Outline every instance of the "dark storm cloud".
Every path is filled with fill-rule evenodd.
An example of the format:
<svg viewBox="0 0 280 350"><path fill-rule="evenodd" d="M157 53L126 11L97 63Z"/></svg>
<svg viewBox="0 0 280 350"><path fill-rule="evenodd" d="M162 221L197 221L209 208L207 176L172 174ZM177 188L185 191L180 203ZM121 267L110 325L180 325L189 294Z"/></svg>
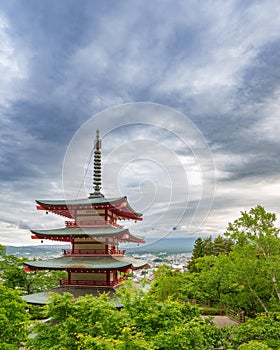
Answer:
<svg viewBox="0 0 280 350"><path fill-rule="evenodd" d="M280 40L276 40L263 46L253 62L245 71L243 77L244 82L242 87L240 87L239 94L242 103L244 100L244 104L250 102L259 102L268 96L270 96L274 93L275 89L279 89L280 81L280 73L279 69L280 55ZM240 108L242 105L240 103Z"/></svg>
<svg viewBox="0 0 280 350"><path fill-rule="evenodd" d="M255 156L250 159L249 154L246 156L244 156L244 160L240 165L229 164L226 169L229 175L221 181L227 181L230 185L231 181L241 180L247 177L250 182L250 179L255 180L253 179L268 178L272 178L279 174L280 165L280 161L277 155L273 155L269 156L268 154L262 153L264 154Z"/></svg>

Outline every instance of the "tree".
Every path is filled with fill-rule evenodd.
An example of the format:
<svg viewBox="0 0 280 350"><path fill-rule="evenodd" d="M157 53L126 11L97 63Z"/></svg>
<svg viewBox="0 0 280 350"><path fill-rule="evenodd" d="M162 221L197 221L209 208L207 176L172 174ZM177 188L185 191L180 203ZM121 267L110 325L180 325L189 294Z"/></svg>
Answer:
<svg viewBox="0 0 280 350"><path fill-rule="evenodd" d="M196 260L195 268L197 272L191 273L189 279L193 282L189 284L190 291L194 299L198 300L202 304L206 304L214 306L236 307L237 304L234 304L235 296L239 294L240 290L238 285L235 280L233 274L233 263L230 256L222 254L218 256L205 256Z"/></svg>
<svg viewBox="0 0 280 350"><path fill-rule="evenodd" d="M165 264L160 266L155 271L153 280L151 284L150 292L157 300L162 302L168 299L177 300L183 300L188 301L190 296L189 292L190 288L189 287L189 283L191 283L190 275L184 272L176 271L178 270L174 270L169 266Z"/></svg>
<svg viewBox="0 0 280 350"><path fill-rule="evenodd" d="M196 259L197 259L204 256L205 255L204 248L204 242L202 238L200 237L198 237L195 242L194 245L192 253L192 256L188 263L188 271L190 272L194 272L195 270L195 265Z"/></svg>
<svg viewBox="0 0 280 350"><path fill-rule="evenodd" d="M0 349L6 349L17 350L21 344L21 343L25 341L28 333L29 321L29 315L26 311L28 305L22 300L17 292L2 285L0 285Z"/></svg>
<svg viewBox="0 0 280 350"><path fill-rule="evenodd" d="M257 206L248 212L241 212L241 217L229 224L225 235L229 237L237 243L233 250L232 257L235 263L237 280L240 283L251 292L252 296L259 304L265 312L269 311L270 300L277 299L280 303L280 288L279 284L280 272L279 260L280 252L280 248L279 229L275 227L276 214L266 212L262 206Z"/></svg>
<svg viewBox="0 0 280 350"><path fill-rule="evenodd" d="M265 211L263 207L258 206L247 212L241 212L241 217L229 224L225 236L217 236L213 243L213 254L206 254L205 245L209 246L208 252L212 251L210 242L211 236L204 240L198 239L195 244L193 257L189 265L190 278L186 279L188 288L187 295L191 295L203 303L209 303L221 305L229 308L246 309L247 315L252 316L258 312L280 311L279 287L280 271L279 261L280 253L279 229L275 227L276 215Z"/></svg>
<svg viewBox="0 0 280 350"><path fill-rule="evenodd" d="M75 300L71 294L66 293L62 296L54 294L47 307L51 318L50 323L38 323L34 329L34 336L28 340L28 349L37 350L53 350L58 349L79 350L99 349L128 350L160 349L164 350L175 349L181 350L192 349L212 349L223 343L225 332L217 328L208 320L202 320L196 307L188 303L167 299L163 302L159 302L151 293L137 289L130 283L119 290L116 297L122 308L116 309L116 300L110 300L106 294L97 298L89 295Z"/></svg>
<svg viewBox="0 0 280 350"><path fill-rule="evenodd" d="M266 314L260 314L254 319L249 319L246 323L241 325L234 330L234 344L237 345L245 344L239 349L267 349L280 349L280 313L274 313L269 316ZM252 348L252 344L257 344L259 347ZM260 346L262 343L262 348Z"/></svg>
<svg viewBox="0 0 280 350"><path fill-rule="evenodd" d="M271 348L262 342L256 341L253 340L248 343L242 344L239 346L239 350L272 350L272 348Z"/></svg>
<svg viewBox="0 0 280 350"><path fill-rule="evenodd" d="M229 254L232 249L233 244L234 244L232 240L227 238L220 235L218 235L214 240L213 244L214 246L213 251L214 249L214 255L217 256L221 254Z"/></svg>
<svg viewBox="0 0 280 350"><path fill-rule="evenodd" d="M212 241L212 236L210 236L204 239L204 255L208 256L213 255L214 255L214 245Z"/></svg>
<svg viewBox="0 0 280 350"><path fill-rule="evenodd" d="M204 239L200 237L195 241L191 259L188 263L188 271L191 272L196 272L196 263L197 259L206 256L210 256L214 255L217 256L221 254L228 254L231 250L233 245L233 241L232 240L227 238L220 235L213 240L212 242L212 237L210 236Z"/></svg>
<svg viewBox="0 0 280 350"><path fill-rule="evenodd" d="M200 318L195 318L187 323L179 325L175 328L168 329L164 332L160 332L159 334L155 336L154 342L158 349L187 350L199 350L203 349L208 350L218 348L222 345L224 346L229 340L229 335L227 331L220 329L214 325L211 320L203 320Z"/></svg>
<svg viewBox="0 0 280 350"><path fill-rule="evenodd" d="M24 262L29 260L25 258L21 258L11 254L6 254L6 248L0 245L0 274L3 285L9 288L14 289L20 289L24 294L28 294L45 291L49 289L57 287L60 279L65 278L66 273L63 271L24 271Z"/></svg>
<svg viewBox="0 0 280 350"><path fill-rule="evenodd" d="M205 255L205 251L204 246L205 246L204 241L201 237L198 237L195 242L194 245L192 253L192 257L195 259L200 258L198 257L203 257Z"/></svg>
<svg viewBox="0 0 280 350"><path fill-rule="evenodd" d="M40 271L33 271L25 272L25 278L24 282L22 286L24 292L28 294L34 293L41 292L54 288L56 288L59 284L59 280L65 278L67 274L66 273L65 271L52 271L42 270Z"/></svg>

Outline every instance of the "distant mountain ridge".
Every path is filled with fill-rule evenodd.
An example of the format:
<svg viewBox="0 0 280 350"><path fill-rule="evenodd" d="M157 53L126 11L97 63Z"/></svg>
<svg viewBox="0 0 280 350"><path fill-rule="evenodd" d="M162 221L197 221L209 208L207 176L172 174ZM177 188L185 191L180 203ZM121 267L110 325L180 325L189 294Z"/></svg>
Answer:
<svg viewBox="0 0 280 350"><path fill-rule="evenodd" d="M197 238L193 237L191 238L164 238L157 240L154 238L146 239L146 244L137 246L138 245L121 244L120 248L126 250L127 254L156 254L166 252L167 254L186 253L191 253L193 248L194 243ZM18 256L24 256L30 258L37 258L54 257L62 255L62 249L69 249L71 245L45 245L41 245L33 246L24 246L20 247L10 246L6 246L7 254L12 254Z"/></svg>
<svg viewBox="0 0 280 350"><path fill-rule="evenodd" d="M123 244L123 249L126 249L127 253L154 253L158 253L165 252L169 254L182 253L191 253L193 249L194 241L195 243L196 238L192 237L193 238L164 238L157 240L154 238L146 239L146 244L132 247L127 246Z"/></svg>
<svg viewBox="0 0 280 350"><path fill-rule="evenodd" d="M65 249L70 248L70 245L39 245L37 246L22 246L18 247L12 246L6 246L5 245L7 254L10 254L22 257L26 257L31 259L34 258L54 257L59 256L62 254L62 250Z"/></svg>

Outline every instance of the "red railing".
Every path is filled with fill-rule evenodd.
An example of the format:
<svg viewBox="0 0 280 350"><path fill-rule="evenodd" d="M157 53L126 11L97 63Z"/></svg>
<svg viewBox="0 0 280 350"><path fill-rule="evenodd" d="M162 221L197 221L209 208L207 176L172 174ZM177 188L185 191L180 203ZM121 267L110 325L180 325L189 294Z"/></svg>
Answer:
<svg viewBox="0 0 280 350"><path fill-rule="evenodd" d="M83 280L73 280L69 281L66 279L64 279L60 280L60 285L77 286L92 286L107 287L111 287L115 286L119 284L127 279L127 277L121 277L119 280L115 281L110 281L109 283L105 281L101 281Z"/></svg>
<svg viewBox="0 0 280 350"><path fill-rule="evenodd" d="M99 249L74 249L73 251L71 250L63 249L63 254L66 255L107 255L125 255L125 250L123 250L109 249L107 253L103 248L103 250Z"/></svg>
<svg viewBox="0 0 280 350"><path fill-rule="evenodd" d="M76 222L70 221L65 221L66 228L67 227L76 227L77 226Z"/></svg>
<svg viewBox="0 0 280 350"><path fill-rule="evenodd" d="M123 227L115 222L111 221L107 221L103 220L105 221L83 221L76 223L78 222L72 221L65 221L66 228L67 227L82 227L89 228L99 226L97 227L103 226L101 227L112 226L122 229Z"/></svg>
<svg viewBox="0 0 280 350"><path fill-rule="evenodd" d="M119 250L113 249L109 249L109 254L112 255L125 255L125 250Z"/></svg>
<svg viewBox="0 0 280 350"><path fill-rule="evenodd" d="M225 315L234 320L238 323L244 323L245 321L245 312L246 311L242 310L240 312L228 309L227 308Z"/></svg>

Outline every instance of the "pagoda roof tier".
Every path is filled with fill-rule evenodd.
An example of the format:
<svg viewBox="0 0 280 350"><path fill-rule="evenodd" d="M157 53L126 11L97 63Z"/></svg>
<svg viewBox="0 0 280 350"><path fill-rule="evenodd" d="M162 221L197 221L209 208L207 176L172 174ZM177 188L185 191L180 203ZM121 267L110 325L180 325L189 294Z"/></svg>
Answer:
<svg viewBox="0 0 280 350"><path fill-rule="evenodd" d="M144 267L148 262L138 259L136 259L124 256L115 257L109 256L105 257L62 257L46 260L42 260L25 262L24 265L28 266L33 270L64 270L69 271L90 272L94 271L117 270L125 270L128 268L134 269L138 269Z"/></svg>
<svg viewBox="0 0 280 350"><path fill-rule="evenodd" d="M105 226L95 227L67 227L58 229L42 230L31 230L33 240L34 239L46 239L58 241L69 241L73 238L77 237L82 238L93 238L97 240L103 241L107 237L115 238L119 240L119 241L140 243L144 243L144 240L140 237L135 236L130 233L128 229L120 228L109 225Z"/></svg>
<svg viewBox="0 0 280 350"><path fill-rule="evenodd" d="M127 200L127 196L115 198L106 198L101 196L99 197L90 196L90 197L82 199L68 200L36 200L38 205L36 209L49 211L62 216L69 218L73 218L72 214L73 210L90 209L104 209L108 208L120 218L118 219L125 219L142 220L142 214L135 211L130 205Z"/></svg>
<svg viewBox="0 0 280 350"><path fill-rule="evenodd" d="M117 287L102 288L84 287L78 286L80 287L72 286L61 286L63 287L58 287L48 291L31 294L20 297L28 303L40 305L45 305L48 303L48 299L55 293L63 295L65 292L70 293L76 298L87 295L92 295L97 297L104 293L106 293L111 299L115 296L115 291ZM122 306L116 299L115 303L117 308Z"/></svg>

